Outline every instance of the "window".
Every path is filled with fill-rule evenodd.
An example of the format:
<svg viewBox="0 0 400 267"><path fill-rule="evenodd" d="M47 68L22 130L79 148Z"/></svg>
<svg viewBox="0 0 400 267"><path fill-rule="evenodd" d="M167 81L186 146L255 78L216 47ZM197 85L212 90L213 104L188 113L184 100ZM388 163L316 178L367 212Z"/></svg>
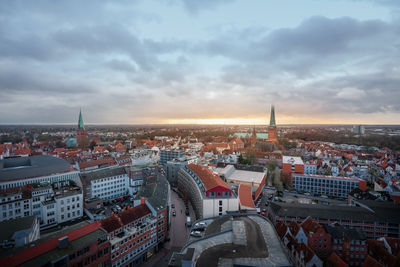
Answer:
<svg viewBox="0 0 400 267"><path fill-rule="evenodd" d="M219 211L221 214L222 210L222 207L219 207Z"/></svg>
<svg viewBox="0 0 400 267"><path fill-rule="evenodd" d="M222 206L222 200L220 200L219 203L220 206Z"/></svg>

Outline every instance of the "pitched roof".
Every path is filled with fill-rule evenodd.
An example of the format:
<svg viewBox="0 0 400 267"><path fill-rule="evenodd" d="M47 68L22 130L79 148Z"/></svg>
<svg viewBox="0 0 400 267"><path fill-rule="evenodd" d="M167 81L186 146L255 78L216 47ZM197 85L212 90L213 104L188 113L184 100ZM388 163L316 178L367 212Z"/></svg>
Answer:
<svg viewBox="0 0 400 267"><path fill-rule="evenodd" d="M319 228L323 227L316 221L311 217L307 217L307 219L302 222L301 225L305 232L309 233L308 234L317 232Z"/></svg>
<svg viewBox="0 0 400 267"><path fill-rule="evenodd" d="M207 191L216 187L219 186L223 187L230 190L228 186L221 178L206 167L201 165L195 164L190 164L186 166L191 169L202 181Z"/></svg>
<svg viewBox="0 0 400 267"><path fill-rule="evenodd" d="M99 229L100 225L96 222L92 223L84 226L62 235L51 239L43 243L37 245L33 247L29 248L11 256L0 259L0 266L14 266L19 265L34 258L46 253L58 247L58 240L64 236L68 236L68 241L70 242L77 239L89 234Z"/></svg>
<svg viewBox="0 0 400 267"><path fill-rule="evenodd" d="M142 204L131 208L126 209L117 215L120 217L122 224L126 225L146 215L152 213L146 204Z"/></svg>
<svg viewBox="0 0 400 267"><path fill-rule="evenodd" d="M329 266L338 267L348 267L348 263L347 265L335 252L332 252L330 256L327 259L326 263L330 263L331 265Z"/></svg>
<svg viewBox="0 0 400 267"><path fill-rule="evenodd" d="M384 265L383 265L369 255L368 254L362 266L365 267L384 267Z"/></svg>
<svg viewBox="0 0 400 267"><path fill-rule="evenodd" d="M122 225L122 224L116 216L117 215L113 215L105 219L100 222L102 227L103 228L109 233L114 231L123 226Z"/></svg>
<svg viewBox="0 0 400 267"><path fill-rule="evenodd" d="M250 186L245 185L241 184L242 185L239 185L238 193L241 206L243 206L253 208L255 209L255 207L252 196L252 190Z"/></svg>

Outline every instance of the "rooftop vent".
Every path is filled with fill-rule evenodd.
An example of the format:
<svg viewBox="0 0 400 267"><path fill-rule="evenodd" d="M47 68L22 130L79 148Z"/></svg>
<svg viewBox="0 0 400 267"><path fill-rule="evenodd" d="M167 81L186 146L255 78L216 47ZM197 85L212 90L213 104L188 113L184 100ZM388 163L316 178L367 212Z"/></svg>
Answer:
<svg viewBox="0 0 400 267"><path fill-rule="evenodd" d="M68 236L64 236L64 237L58 239L58 247L59 249L63 249L67 247L68 247L69 242L68 240Z"/></svg>

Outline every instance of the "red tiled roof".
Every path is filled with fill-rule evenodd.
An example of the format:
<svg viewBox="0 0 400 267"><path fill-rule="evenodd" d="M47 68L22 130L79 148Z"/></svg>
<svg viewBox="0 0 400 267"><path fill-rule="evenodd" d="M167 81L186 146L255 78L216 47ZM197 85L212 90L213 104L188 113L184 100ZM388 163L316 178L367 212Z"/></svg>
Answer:
<svg viewBox="0 0 400 267"><path fill-rule="evenodd" d="M255 208L255 206L252 197L252 190L250 186L245 185L241 184L239 187L238 191L240 203L241 205L246 207Z"/></svg>
<svg viewBox="0 0 400 267"><path fill-rule="evenodd" d="M123 226L122 224L116 216L114 214L109 217L105 219L100 222L102 227L103 228L109 233L114 231Z"/></svg>
<svg viewBox="0 0 400 267"><path fill-rule="evenodd" d="M312 218L308 216L306 220L302 222L301 226L304 230L305 232L310 233L310 232L315 233L319 230L318 229L322 227L321 225Z"/></svg>
<svg viewBox="0 0 400 267"><path fill-rule="evenodd" d="M284 237L288 229L287 225L286 224L282 222L277 222L279 223L275 226L276 230L276 231L281 239Z"/></svg>
<svg viewBox="0 0 400 267"><path fill-rule="evenodd" d="M58 247L58 241L61 237L68 236L68 240L71 241L75 240L91 233L95 231L100 228L100 225L95 222L88 225L81 227L70 232L54 238L42 243L35 246L22 251L14 255L0 259L0 266L14 266L19 265L25 262L34 258L50 251Z"/></svg>
<svg viewBox="0 0 400 267"><path fill-rule="evenodd" d="M373 258L370 256L368 254L362 266L365 267L384 267L384 265L383 265Z"/></svg>
<svg viewBox="0 0 400 267"><path fill-rule="evenodd" d="M348 265L334 252L333 251L329 257L328 257L326 262L332 264L329 266L338 267L348 267Z"/></svg>
<svg viewBox="0 0 400 267"><path fill-rule="evenodd" d="M201 165L194 164L190 164L186 166L198 175L196 176L198 176L202 181L207 191L218 186L225 187L223 188L229 189L228 185L217 175L215 174L210 170L208 168Z"/></svg>
<svg viewBox="0 0 400 267"><path fill-rule="evenodd" d="M108 164L110 166L115 164L115 160L112 158L102 158L100 159L83 162L80 162L79 164L79 168L82 169L86 169L86 168L95 166L99 165Z"/></svg>
<svg viewBox="0 0 400 267"><path fill-rule="evenodd" d="M141 204L141 205L125 210L118 214L119 218L120 216L121 221L124 225L128 224L146 215L152 213L146 204Z"/></svg>

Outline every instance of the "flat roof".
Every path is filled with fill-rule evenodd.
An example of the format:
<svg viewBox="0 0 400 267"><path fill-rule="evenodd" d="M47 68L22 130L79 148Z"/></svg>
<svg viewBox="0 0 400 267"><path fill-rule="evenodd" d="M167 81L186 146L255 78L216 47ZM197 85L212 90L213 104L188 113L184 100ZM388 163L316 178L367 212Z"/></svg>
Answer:
<svg viewBox="0 0 400 267"><path fill-rule="evenodd" d="M240 170L236 170L228 177L225 178L229 180L234 180L244 182L252 182L260 184L262 181L265 175L265 173L261 172L257 172Z"/></svg>
<svg viewBox="0 0 400 267"><path fill-rule="evenodd" d="M28 217L19 218L0 222L0 229L2 229L2 231L0 231L0 240L10 240L14 234L15 232L23 230L30 229L32 226L36 217L37 216L26 216Z"/></svg>
<svg viewBox="0 0 400 267"><path fill-rule="evenodd" d="M36 156L13 158L7 158L0 161L0 182L3 182L15 180L30 178L45 176L61 173L70 172L71 168L69 162L64 159L46 155L40 155Z"/></svg>
<svg viewBox="0 0 400 267"><path fill-rule="evenodd" d="M302 161L301 157L289 156L282 156L282 163L296 165L300 165L304 164L303 159Z"/></svg>
<svg viewBox="0 0 400 267"><path fill-rule="evenodd" d="M323 175L305 174L299 174L295 173L294 172L293 177L304 177L326 179L339 179L343 180L360 181L364 181L363 179L350 177L332 176Z"/></svg>

